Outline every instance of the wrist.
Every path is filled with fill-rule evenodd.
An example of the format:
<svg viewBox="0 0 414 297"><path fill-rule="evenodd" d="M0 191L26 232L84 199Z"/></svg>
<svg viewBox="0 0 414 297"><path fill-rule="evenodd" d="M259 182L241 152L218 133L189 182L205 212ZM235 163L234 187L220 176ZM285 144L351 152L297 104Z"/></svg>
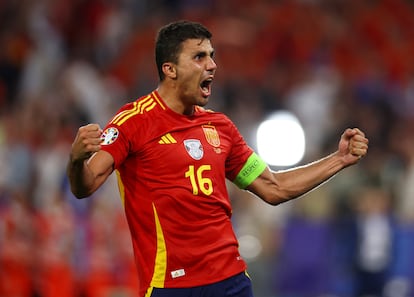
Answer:
<svg viewBox="0 0 414 297"><path fill-rule="evenodd" d="M80 158L73 155L75 154L71 153L70 152L69 158L69 162L71 165L71 166L75 167L79 166L83 166L83 164L86 159L87 158Z"/></svg>
<svg viewBox="0 0 414 297"><path fill-rule="evenodd" d="M336 151L330 155L331 161L331 167L334 168L335 171L339 171L349 166L350 164L347 162L346 161L343 154L338 150L339 151Z"/></svg>

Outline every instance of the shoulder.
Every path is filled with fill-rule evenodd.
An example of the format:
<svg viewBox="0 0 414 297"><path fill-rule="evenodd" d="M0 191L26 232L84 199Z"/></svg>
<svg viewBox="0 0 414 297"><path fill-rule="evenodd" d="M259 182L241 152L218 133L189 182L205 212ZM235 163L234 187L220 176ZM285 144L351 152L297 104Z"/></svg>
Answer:
<svg viewBox="0 0 414 297"><path fill-rule="evenodd" d="M153 117L161 112L166 109L164 104L153 92L136 100L137 101L130 102L121 107L112 119L111 118L110 124L118 126L125 125L129 125L133 124L137 120L146 120L149 116Z"/></svg>
<svg viewBox="0 0 414 297"><path fill-rule="evenodd" d="M210 109L206 109L202 107L197 106L196 108L196 112L200 120L202 121L211 123L215 125L220 126L220 129L224 131L225 130L229 133L239 132L238 131L238 129L232 120L225 114L221 112L214 111Z"/></svg>
<svg viewBox="0 0 414 297"><path fill-rule="evenodd" d="M205 108L200 106L196 106L195 109L196 113L200 116L211 117L211 118L220 119L220 120L232 122L230 118L225 114L221 112L215 111L211 109L207 109Z"/></svg>

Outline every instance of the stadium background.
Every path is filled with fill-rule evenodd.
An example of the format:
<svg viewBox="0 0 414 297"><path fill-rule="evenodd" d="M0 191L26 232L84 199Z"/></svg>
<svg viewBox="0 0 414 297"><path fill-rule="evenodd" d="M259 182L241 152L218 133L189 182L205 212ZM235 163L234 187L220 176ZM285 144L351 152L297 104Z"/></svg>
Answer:
<svg viewBox="0 0 414 297"><path fill-rule="evenodd" d="M65 166L72 141L78 127L89 122L104 124L120 105L156 88L157 79L153 59L153 37L160 26L175 19L189 19L202 22L211 29L217 54L218 71L209 107L227 113L235 122L250 144L255 147L254 132L259 122L272 111L286 109L296 114L305 127L307 147L304 163L333 151L344 128L357 126L365 131L370 140L369 154L359 165L348 169L302 199L273 208L228 185L234 205L234 226L240 239L242 252L248 262L257 297L360 296L358 283L375 288L370 296L413 296L414 270L413 252L414 236L414 2L407 0L266 0L260 1L238 0L70 0L1 0L0 8L0 297L79 297L134 297L136 286L128 231L113 178L91 199L77 201L70 193L65 175Z"/></svg>

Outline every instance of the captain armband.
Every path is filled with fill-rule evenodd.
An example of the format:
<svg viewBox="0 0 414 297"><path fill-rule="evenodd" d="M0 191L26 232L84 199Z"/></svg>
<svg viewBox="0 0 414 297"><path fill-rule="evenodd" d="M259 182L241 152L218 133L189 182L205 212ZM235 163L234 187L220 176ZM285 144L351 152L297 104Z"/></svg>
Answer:
<svg viewBox="0 0 414 297"><path fill-rule="evenodd" d="M238 174L233 182L241 189L245 189L248 186L264 171L267 166L267 165L257 154L253 152L253 153L247 160L245 164Z"/></svg>

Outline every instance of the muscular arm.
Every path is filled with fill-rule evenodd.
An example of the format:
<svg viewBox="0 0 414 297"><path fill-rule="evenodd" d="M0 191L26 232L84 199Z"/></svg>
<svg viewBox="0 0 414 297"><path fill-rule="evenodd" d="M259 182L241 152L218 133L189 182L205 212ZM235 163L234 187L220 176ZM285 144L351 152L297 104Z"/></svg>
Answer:
<svg viewBox="0 0 414 297"><path fill-rule="evenodd" d="M300 196L318 186L330 178L343 169L358 162L360 158L364 156L367 152L368 146L368 141L365 137L364 133L357 129L347 129L342 135L336 152L322 159L304 166L294 168L289 170L274 172L267 168L258 178L249 185L247 189L260 197L265 201L271 204L276 205L289 200Z"/></svg>
<svg viewBox="0 0 414 297"><path fill-rule="evenodd" d="M97 124L91 124L80 128L76 137L72 145L72 151L67 166L67 174L73 194L78 198L84 198L89 196L97 190L106 180L113 170L114 159L109 153L100 150L100 138L101 130Z"/></svg>

